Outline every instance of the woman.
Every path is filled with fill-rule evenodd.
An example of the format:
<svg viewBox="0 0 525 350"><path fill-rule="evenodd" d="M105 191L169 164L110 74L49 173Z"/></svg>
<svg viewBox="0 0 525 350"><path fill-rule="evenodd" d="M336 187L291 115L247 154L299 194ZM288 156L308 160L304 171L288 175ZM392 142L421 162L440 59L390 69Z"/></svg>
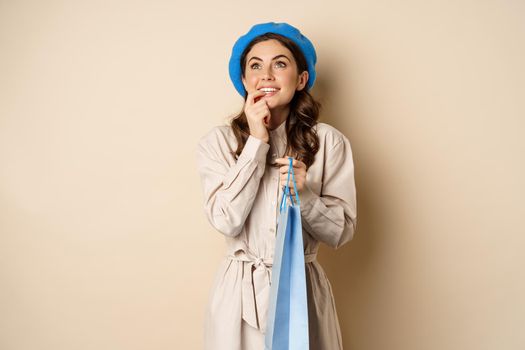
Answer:
<svg viewBox="0 0 525 350"><path fill-rule="evenodd" d="M271 275L271 269L276 237L280 198L287 179L289 156L294 157L293 164L301 211L305 252L308 306L310 349L327 350L342 349L342 340L331 286L316 256L320 241L336 249L351 240L356 229L356 196L351 146L347 138L335 128L325 123L317 122L320 104L308 93L315 79L316 52L310 41L290 24L269 22L255 25L235 43L229 65L231 81L245 100L243 111L231 121L231 125L216 126L200 140L197 149L197 160L203 188L205 213L212 226L225 236L228 251L217 271L206 310L204 330L205 349L222 350L263 350ZM291 184L291 194L295 195Z"/></svg>

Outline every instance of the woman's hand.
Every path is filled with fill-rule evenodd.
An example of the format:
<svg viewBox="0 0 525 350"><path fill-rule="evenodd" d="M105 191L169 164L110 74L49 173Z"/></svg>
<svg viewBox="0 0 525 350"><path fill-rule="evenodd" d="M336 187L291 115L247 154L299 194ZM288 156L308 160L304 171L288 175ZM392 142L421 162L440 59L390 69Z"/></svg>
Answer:
<svg viewBox="0 0 525 350"><path fill-rule="evenodd" d="M267 93L259 90L255 90L248 92L248 94L244 109L251 135L262 140L267 143L269 142L269 134L267 129L269 126L271 115L266 99L262 97Z"/></svg>
<svg viewBox="0 0 525 350"><path fill-rule="evenodd" d="M294 159L292 164L297 190L298 192L303 189L306 181L306 173L307 169L306 164L299 160ZM280 186L282 187L286 186L286 184L288 177L289 164L289 160L286 156L286 158L279 158L275 160L275 162L283 165L279 168L280 172ZM295 196L292 174L290 174L289 185L291 194Z"/></svg>

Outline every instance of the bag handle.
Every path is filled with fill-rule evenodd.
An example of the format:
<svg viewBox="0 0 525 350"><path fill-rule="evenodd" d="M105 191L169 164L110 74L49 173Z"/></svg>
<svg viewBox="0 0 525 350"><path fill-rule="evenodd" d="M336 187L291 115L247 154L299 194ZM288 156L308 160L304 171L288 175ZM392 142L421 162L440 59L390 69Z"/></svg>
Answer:
<svg viewBox="0 0 525 350"><path fill-rule="evenodd" d="M294 190L297 204L300 205L300 202L297 190L296 185L295 177L293 169L293 158L288 156L289 160L289 166L287 180L285 188L284 188L280 206L280 210L281 212L284 208L285 198L286 194L289 198L293 206L294 202L293 197L291 196L289 184L290 174L292 175Z"/></svg>

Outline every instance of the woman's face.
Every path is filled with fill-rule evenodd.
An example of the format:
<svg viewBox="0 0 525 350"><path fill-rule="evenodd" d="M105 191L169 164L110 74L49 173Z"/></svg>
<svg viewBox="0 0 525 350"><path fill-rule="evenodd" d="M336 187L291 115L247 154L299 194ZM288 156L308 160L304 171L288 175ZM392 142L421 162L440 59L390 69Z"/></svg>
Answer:
<svg viewBox="0 0 525 350"><path fill-rule="evenodd" d="M276 88L277 92L268 92L264 97L267 101L269 108L275 108L287 106L292 99L296 90L302 90L308 81L308 72L306 71L299 75L296 63L291 51L282 45L279 41L272 39L255 44L248 53L246 57L245 75L242 79L244 86L248 92L266 87Z"/></svg>

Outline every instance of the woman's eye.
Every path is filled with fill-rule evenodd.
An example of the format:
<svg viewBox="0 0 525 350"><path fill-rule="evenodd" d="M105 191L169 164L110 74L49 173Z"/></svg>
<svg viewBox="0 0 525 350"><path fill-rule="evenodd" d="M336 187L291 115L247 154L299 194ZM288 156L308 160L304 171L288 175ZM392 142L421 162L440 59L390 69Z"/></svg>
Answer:
<svg viewBox="0 0 525 350"><path fill-rule="evenodd" d="M286 63L282 61L275 62L277 63L275 64L279 65L279 67L286 67ZM252 69L254 69L254 67L259 66L258 62L253 64L249 67Z"/></svg>

